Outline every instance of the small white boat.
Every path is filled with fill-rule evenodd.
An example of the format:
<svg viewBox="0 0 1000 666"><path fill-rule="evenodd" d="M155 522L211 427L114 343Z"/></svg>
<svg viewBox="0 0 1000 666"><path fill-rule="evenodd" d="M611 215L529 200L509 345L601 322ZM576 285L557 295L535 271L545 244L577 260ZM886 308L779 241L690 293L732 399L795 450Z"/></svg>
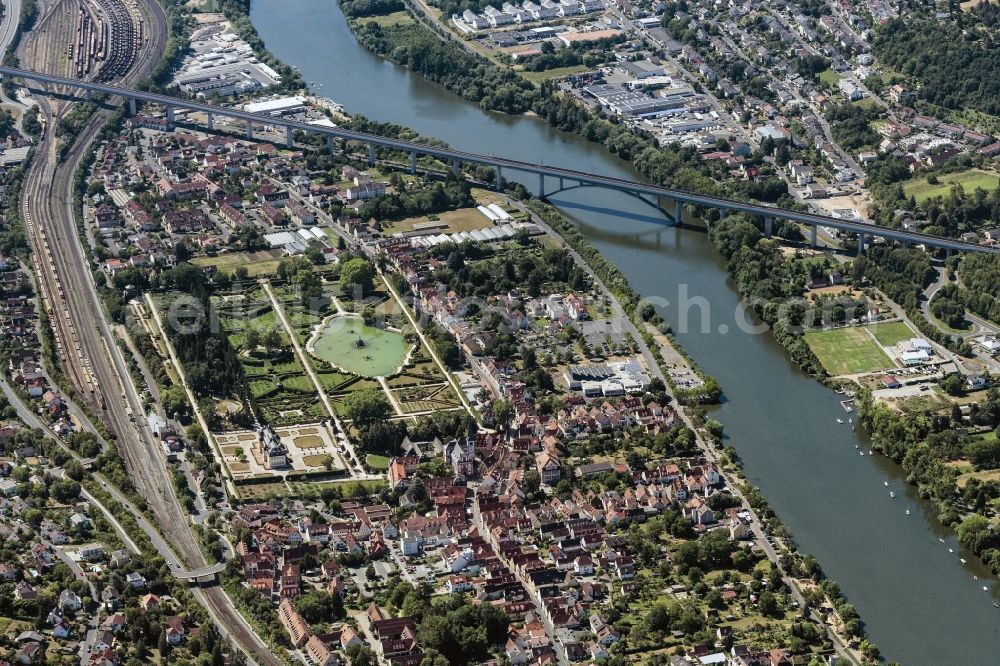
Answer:
<svg viewBox="0 0 1000 666"><path fill-rule="evenodd" d="M873 455L873 450L871 449L868 450L868 455L871 456Z"/></svg>
<svg viewBox="0 0 1000 666"><path fill-rule="evenodd" d="M960 561L963 565L967 563L967 562L964 558L960 558Z"/></svg>
<svg viewBox="0 0 1000 666"><path fill-rule="evenodd" d="M837 423L842 424L843 422L844 421L840 418L838 418L836 419Z"/></svg>
<svg viewBox="0 0 1000 666"><path fill-rule="evenodd" d="M849 423L853 424L853 420L854 419L850 418L848 419L848 423Z"/></svg>
<svg viewBox="0 0 1000 666"><path fill-rule="evenodd" d="M942 538L940 538L938 539L940 543L944 544L945 542L946 541Z"/></svg>
<svg viewBox="0 0 1000 666"><path fill-rule="evenodd" d="M910 511L908 508L905 513L906 515L910 515Z"/></svg>
<svg viewBox="0 0 1000 666"><path fill-rule="evenodd" d="M954 553L953 549L951 548L949 548L949 553Z"/></svg>
<svg viewBox="0 0 1000 666"><path fill-rule="evenodd" d="M895 494L894 491L890 491L890 493L889 493L891 498L895 498Z"/></svg>
<svg viewBox="0 0 1000 666"><path fill-rule="evenodd" d="M866 454L862 451L859 451L859 453L862 457L863 456Z"/></svg>
<svg viewBox="0 0 1000 666"><path fill-rule="evenodd" d="M884 486L886 487L890 486L889 485L887 481L884 481Z"/></svg>
<svg viewBox="0 0 1000 666"><path fill-rule="evenodd" d="M989 590L988 586L985 585L982 587L983 591L987 591Z"/></svg>
<svg viewBox="0 0 1000 666"><path fill-rule="evenodd" d="M995 601L994 600L993 605L996 608L1000 608L1000 603L999 603Z"/></svg>

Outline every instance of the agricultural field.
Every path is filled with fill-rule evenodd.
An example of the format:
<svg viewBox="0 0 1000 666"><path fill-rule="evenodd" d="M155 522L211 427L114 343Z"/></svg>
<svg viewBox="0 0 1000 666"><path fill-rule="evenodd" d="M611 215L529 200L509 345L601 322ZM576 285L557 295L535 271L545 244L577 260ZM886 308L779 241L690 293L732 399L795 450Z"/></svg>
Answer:
<svg viewBox="0 0 1000 666"><path fill-rule="evenodd" d="M948 195L952 184L960 184L966 193L973 193L978 187L990 192L1000 187L1000 175L977 168L965 171L942 175L937 177L938 183L934 184L929 183L926 178L916 178L903 183L903 188L907 197L913 196L918 204L935 197Z"/></svg>
<svg viewBox="0 0 1000 666"><path fill-rule="evenodd" d="M824 331L810 331L805 334L806 341L827 372L835 376L870 372L896 366L893 362L864 328L842 328Z"/></svg>

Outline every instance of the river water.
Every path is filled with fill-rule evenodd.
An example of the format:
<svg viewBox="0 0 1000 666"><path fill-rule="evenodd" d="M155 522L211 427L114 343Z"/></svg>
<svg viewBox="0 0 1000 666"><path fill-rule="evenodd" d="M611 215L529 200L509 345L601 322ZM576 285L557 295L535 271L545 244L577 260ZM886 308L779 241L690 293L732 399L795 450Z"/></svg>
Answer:
<svg viewBox="0 0 1000 666"><path fill-rule="evenodd" d="M931 506L918 500L897 467L883 458L858 455L868 448L860 433L852 432L836 395L795 368L769 335L750 332L724 267L702 232L660 227L663 215L628 196L599 190L575 190L553 198L609 260L616 263L641 295L662 300L662 311L674 327L681 344L705 370L720 380L726 400L714 413L742 458L747 476L763 493L792 532L802 551L814 554L861 614L873 639L888 658L906 664L1000 664L1000 611L991 605L1000 588L971 554L962 552L954 537L936 524ZM253 0L250 16L269 49L288 64L297 65L316 93L342 104L348 112L405 125L461 149L619 176L636 177L631 166L581 138L553 130L536 117L515 118L484 112L476 105L369 53L357 44L334 0ZM898 496L891 500L887 480Z"/></svg>

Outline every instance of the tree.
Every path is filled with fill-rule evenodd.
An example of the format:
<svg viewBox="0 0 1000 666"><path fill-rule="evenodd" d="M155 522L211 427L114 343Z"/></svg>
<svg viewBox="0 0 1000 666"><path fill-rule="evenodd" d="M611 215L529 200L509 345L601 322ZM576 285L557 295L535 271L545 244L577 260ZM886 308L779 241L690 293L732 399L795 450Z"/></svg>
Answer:
<svg viewBox="0 0 1000 666"><path fill-rule="evenodd" d="M374 271L371 265L363 258L357 257L346 261L340 268L340 283L345 290L355 288L359 289L361 296L370 291L373 286Z"/></svg>
<svg viewBox="0 0 1000 666"><path fill-rule="evenodd" d="M670 608L668 604L664 602L657 602L652 605L647 612L644 621L646 629L650 632L665 632L670 630L671 624L671 617Z"/></svg>
<svg viewBox="0 0 1000 666"><path fill-rule="evenodd" d="M268 350L273 350L283 347L283 342L282 337L276 328L272 328L263 336L262 343Z"/></svg>
<svg viewBox="0 0 1000 666"><path fill-rule="evenodd" d="M50 488L50 493L53 498L64 504L78 499L81 491L80 484L75 481L68 479L54 481Z"/></svg>
<svg viewBox="0 0 1000 666"><path fill-rule="evenodd" d="M513 403L508 400L498 399L492 403L492 411L495 422L498 428L505 429L514 417L514 408Z"/></svg>
<svg viewBox="0 0 1000 666"><path fill-rule="evenodd" d="M770 617L778 617L780 614L780 609L777 602L777 599L773 593L769 591L765 591L760 596L758 602L758 609L762 615Z"/></svg>
<svg viewBox="0 0 1000 666"><path fill-rule="evenodd" d="M351 392L344 400L345 412L347 416L357 428L363 429L379 421L387 419L392 412L391 407L382 392L373 390Z"/></svg>
<svg viewBox="0 0 1000 666"><path fill-rule="evenodd" d="M256 328L250 327L246 332L243 345L242 346L243 350L253 353L260 344L260 333Z"/></svg>
<svg viewBox="0 0 1000 666"><path fill-rule="evenodd" d="M173 384L161 393L161 399L164 410L169 418L176 414L186 414L189 410L189 404L186 393L182 387Z"/></svg>
<svg viewBox="0 0 1000 666"><path fill-rule="evenodd" d="M166 664L169 656L170 646L167 637L166 631L162 630L159 637L158 642L159 659L161 664Z"/></svg>

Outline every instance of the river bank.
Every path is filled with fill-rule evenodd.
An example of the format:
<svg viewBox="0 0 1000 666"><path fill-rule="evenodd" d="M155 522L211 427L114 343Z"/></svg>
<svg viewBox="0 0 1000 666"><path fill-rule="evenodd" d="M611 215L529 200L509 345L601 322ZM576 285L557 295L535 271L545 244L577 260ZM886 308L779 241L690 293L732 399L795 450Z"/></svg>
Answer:
<svg viewBox="0 0 1000 666"><path fill-rule="evenodd" d="M606 259L620 268L636 291L647 299L660 298L658 309L674 325L674 335L687 352L726 387L723 404L709 414L724 423L728 442L736 442L749 483L761 488L805 551L814 553L863 616L869 632L887 655L908 664L952 663L958 653L965 662L989 662L1000 647L1000 638L987 597L946 547L962 552L953 535L928 522L935 510L904 485L904 472L883 458L859 458L855 446L868 441L835 421L844 414L838 396L796 369L770 336L744 332L751 319L726 276L724 266L702 232L663 227L664 216L627 196L580 189L551 199ZM493 114L364 50L352 37L344 17L325 0L257 1L252 8L254 21L271 50L284 61L297 63L307 78L323 84L325 93L353 113L410 127L422 135L440 137L452 145L479 153L516 154L526 160L566 165L618 177L637 178L636 169L597 145L552 127L540 119ZM883 480L898 488L895 503L887 502ZM679 326L693 314L696 326ZM970 570L981 578L988 573L983 568ZM904 519L903 508L909 507L915 515Z"/></svg>

